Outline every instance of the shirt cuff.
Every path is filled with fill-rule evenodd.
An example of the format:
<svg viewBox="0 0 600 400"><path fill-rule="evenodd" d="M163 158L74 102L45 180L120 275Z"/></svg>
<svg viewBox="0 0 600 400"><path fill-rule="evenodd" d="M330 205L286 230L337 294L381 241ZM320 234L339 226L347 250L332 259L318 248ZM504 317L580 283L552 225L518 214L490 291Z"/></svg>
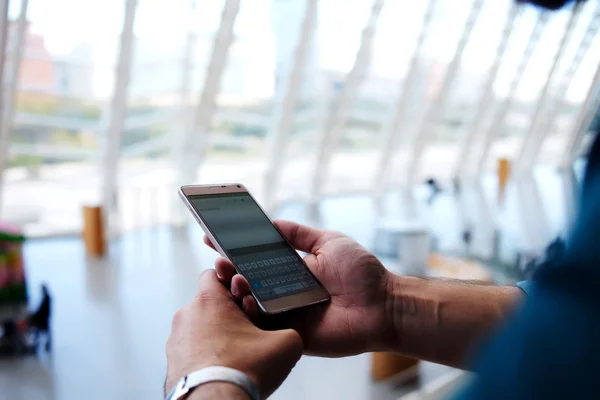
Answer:
<svg viewBox="0 0 600 400"><path fill-rule="evenodd" d="M523 291L525 295L530 296L532 293L534 289L535 283L533 280L526 280L518 282L514 285Z"/></svg>

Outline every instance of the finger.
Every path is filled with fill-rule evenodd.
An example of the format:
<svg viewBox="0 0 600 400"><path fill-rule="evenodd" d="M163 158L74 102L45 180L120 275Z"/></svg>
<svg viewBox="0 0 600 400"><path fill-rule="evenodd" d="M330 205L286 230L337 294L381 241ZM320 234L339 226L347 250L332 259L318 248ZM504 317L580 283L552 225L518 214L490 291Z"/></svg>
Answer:
<svg viewBox="0 0 600 400"><path fill-rule="evenodd" d="M235 320L237 324L245 321L250 323L249 318L236 303L228 289L218 280L215 270L211 269L202 272L199 279L198 286L198 292L194 300L190 306L194 309L198 307L203 309L208 313L217 313L222 323L227 323Z"/></svg>
<svg viewBox="0 0 600 400"><path fill-rule="evenodd" d="M203 271L200 275L198 282L198 292L197 297L202 300L221 302L226 302L230 301L233 302L233 297L227 288L220 282L214 269L209 269Z"/></svg>
<svg viewBox="0 0 600 400"><path fill-rule="evenodd" d="M247 280L243 276L239 275L234 275L231 284L231 292L234 297L237 301L241 301L244 297L250 293L250 286Z"/></svg>
<svg viewBox="0 0 600 400"><path fill-rule="evenodd" d="M230 287L231 283L233 277L236 273L235 269L232 263L227 258L219 257L215 262L215 268L218 279L222 282L225 286Z"/></svg>
<svg viewBox="0 0 600 400"><path fill-rule="evenodd" d="M250 295L247 295L243 297L242 303L242 307L243 311L247 314L252 321L256 323L259 317L259 313L257 304L255 299Z"/></svg>
<svg viewBox="0 0 600 400"><path fill-rule="evenodd" d="M204 235L203 240L205 244L211 248L216 251L216 249L212 242L210 240L206 235Z"/></svg>
<svg viewBox="0 0 600 400"><path fill-rule="evenodd" d="M327 231L316 229L290 221L281 220L277 220L274 222L277 227L295 249L306 252L313 253L321 246Z"/></svg>

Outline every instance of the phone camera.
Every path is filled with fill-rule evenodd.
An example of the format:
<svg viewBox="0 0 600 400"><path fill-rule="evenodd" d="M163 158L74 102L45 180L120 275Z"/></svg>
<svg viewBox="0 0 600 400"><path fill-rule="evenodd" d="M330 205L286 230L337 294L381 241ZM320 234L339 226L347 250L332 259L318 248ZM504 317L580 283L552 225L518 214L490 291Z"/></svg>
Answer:
<svg viewBox="0 0 600 400"><path fill-rule="evenodd" d="M237 185L238 188L241 188L241 185Z"/></svg>

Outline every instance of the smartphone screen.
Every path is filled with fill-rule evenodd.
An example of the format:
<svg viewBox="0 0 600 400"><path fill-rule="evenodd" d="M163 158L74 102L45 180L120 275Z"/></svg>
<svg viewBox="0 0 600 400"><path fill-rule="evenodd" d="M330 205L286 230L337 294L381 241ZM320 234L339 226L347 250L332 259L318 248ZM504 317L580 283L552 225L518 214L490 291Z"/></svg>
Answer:
<svg viewBox="0 0 600 400"><path fill-rule="evenodd" d="M229 259L237 266L238 270L248 281L257 297L264 301L294 294L319 287L319 284L301 260L299 255L286 241L249 194L244 192L187 196L189 201L226 253Z"/></svg>

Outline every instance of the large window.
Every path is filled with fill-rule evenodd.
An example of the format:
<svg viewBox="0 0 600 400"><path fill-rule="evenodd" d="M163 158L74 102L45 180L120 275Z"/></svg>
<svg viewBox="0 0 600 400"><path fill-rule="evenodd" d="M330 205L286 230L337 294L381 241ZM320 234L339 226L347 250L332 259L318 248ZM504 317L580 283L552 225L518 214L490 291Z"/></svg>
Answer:
<svg viewBox="0 0 600 400"><path fill-rule="evenodd" d="M241 0L237 0L197 1L124 0L105 2L66 0L30 0L25 24L19 25L20 1L11 1L6 77L14 66L20 68L14 99L7 84L3 96L11 102L9 158L2 193L2 218L25 225L27 233L43 234L81 230L81 205L106 201L116 204L119 230L172 222L178 203L175 188L178 184L242 181L261 198L268 195L279 202L292 199L314 199L320 196L421 182L427 177L450 179L462 171L475 175L492 170L498 158L518 159L524 144L540 132L539 144L528 158L535 164L559 164L580 123L590 118L582 107L590 95L600 59L596 4L586 3L569 30L573 7L551 14L507 1L429 2L385 2L378 12L376 0ZM304 58L289 124L280 126L299 44L304 44ZM131 52L121 52L125 15L134 16ZM539 101L543 100L548 124L531 125ZM308 34L302 30L309 4L316 4ZM103 185L115 181L116 198L105 199ZM273 139L282 139L279 148L272 148ZM136 4L134 13L126 13L126 6ZM565 31L570 39L559 49ZM560 61L551 75L557 53Z"/></svg>
<svg viewBox="0 0 600 400"><path fill-rule="evenodd" d="M98 200L98 159L106 117L106 106L113 82L114 56L123 13L120 2L99 3L68 0L47 1L30 0L27 12L27 22L23 27L18 24L20 2L11 2L7 70L12 66L20 67L16 93L13 99L14 111L10 136L9 161L4 177L2 218L24 225L28 234L47 234L80 229L81 204ZM23 33L22 49L17 48L21 29ZM20 51L23 58L16 64L12 62Z"/></svg>

